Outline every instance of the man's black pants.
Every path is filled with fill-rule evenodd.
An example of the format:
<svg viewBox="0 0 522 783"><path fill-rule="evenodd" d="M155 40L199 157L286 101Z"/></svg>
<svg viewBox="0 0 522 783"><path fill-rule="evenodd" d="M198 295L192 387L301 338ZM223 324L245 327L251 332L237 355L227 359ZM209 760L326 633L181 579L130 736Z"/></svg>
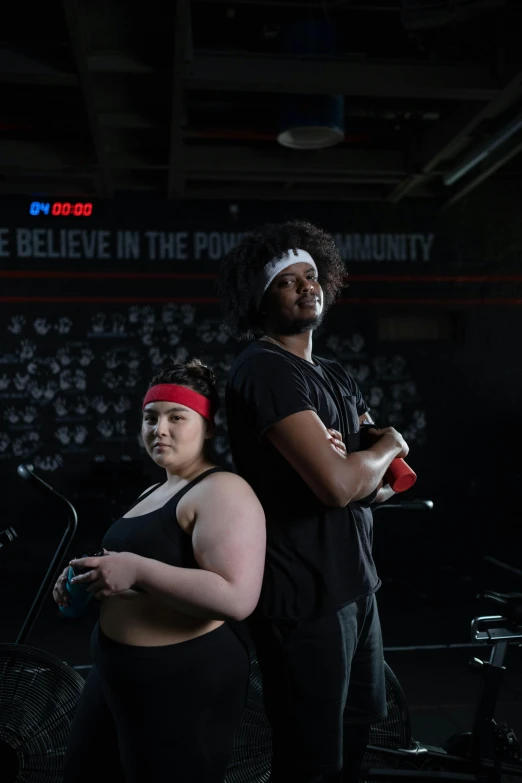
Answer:
<svg viewBox="0 0 522 783"><path fill-rule="evenodd" d="M386 697L382 638L375 594L342 607L339 611L300 624L268 620L257 610L248 621L262 674L265 710L273 731L273 751L271 783L323 783L337 781L352 783L357 779L371 724L386 718Z"/></svg>

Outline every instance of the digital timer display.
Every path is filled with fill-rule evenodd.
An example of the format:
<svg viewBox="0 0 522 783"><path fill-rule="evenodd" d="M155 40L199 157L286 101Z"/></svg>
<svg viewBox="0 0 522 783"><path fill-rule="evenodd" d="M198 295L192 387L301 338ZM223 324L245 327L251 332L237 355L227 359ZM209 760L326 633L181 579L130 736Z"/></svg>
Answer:
<svg viewBox="0 0 522 783"><path fill-rule="evenodd" d="M68 202L43 202L33 201L30 205L29 214L33 216L43 215L62 216L88 217L92 215L93 205L91 202L78 202L74 203Z"/></svg>

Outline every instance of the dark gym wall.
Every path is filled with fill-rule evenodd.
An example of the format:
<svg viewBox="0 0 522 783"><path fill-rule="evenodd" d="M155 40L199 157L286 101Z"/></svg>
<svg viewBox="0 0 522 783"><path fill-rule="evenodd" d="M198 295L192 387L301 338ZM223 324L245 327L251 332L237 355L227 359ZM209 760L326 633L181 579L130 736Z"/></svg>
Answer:
<svg viewBox="0 0 522 783"><path fill-rule="evenodd" d="M222 385L238 347L221 329L213 283L220 256L243 232L268 220L304 216L337 234L351 280L341 302L333 308L317 338L317 353L336 358L357 378L379 424L393 424L406 434L411 446L410 461L420 476L411 496L434 499L437 512L404 527L398 553L396 529L379 526L381 557L403 563L423 549L432 558L449 557L457 561L467 549L500 557L509 553L521 468L516 446L522 381L518 356L522 297L520 205L518 194L500 192L485 195L444 216L430 206L318 203L163 203L130 201L95 203L91 217L30 216L31 199L3 202L0 220L0 345L0 455L4 526L15 525L21 538L15 554L3 556L0 581L7 579L15 563L28 596L33 593L62 532L61 511L16 477L16 464L30 461L46 479L74 502L80 514L80 532L73 550L98 543L106 527L139 492L159 476L139 445L140 400L155 369L170 356L181 359L195 354L216 368ZM221 414L215 446L221 461L230 465L224 419Z"/></svg>

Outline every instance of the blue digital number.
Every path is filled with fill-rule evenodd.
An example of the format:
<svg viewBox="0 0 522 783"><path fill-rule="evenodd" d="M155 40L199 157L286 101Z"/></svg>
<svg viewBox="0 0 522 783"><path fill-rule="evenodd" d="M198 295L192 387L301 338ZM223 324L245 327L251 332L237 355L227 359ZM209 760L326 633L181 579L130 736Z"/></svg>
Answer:
<svg viewBox="0 0 522 783"><path fill-rule="evenodd" d="M48 215L50 211L50 203L36 202L36 201L31 203L29 213L34 216L38 216L41 212L46 215Z"/></svg>

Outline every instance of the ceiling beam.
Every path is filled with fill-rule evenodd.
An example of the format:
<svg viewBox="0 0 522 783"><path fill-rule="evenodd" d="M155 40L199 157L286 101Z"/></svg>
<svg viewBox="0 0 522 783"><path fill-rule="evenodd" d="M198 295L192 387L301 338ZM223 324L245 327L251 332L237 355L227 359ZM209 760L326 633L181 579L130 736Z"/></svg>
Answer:
<svg viewBox="0 0 522 783"><path fill-rule="evenodd" d="M84 100L92 140L100 172L99 176L96 180L99 184L100 196L109 197L113 195L113 191L110 179L107 157L105 152L96 104L95 88L92 74L88 66L86 37L85 33L86 19L81 17L78 0L63 0L63 5L66 21Z"/></svg>
<svg viewBox="0 0 522 783"><path fill-rule="evenodd" d="M78 86L78 79L77 74L64 73L42 61L9 49L0 48L0 83L9 84L30 84L46 86Z"/></svg>
<svg viewBox="0 0 522 783"><path fill-rule="evenodd" d="M167 191L169 199L173 198L182 199L184 194L184 150L183 131L185 123L184 110L184 97L185 87L183 79L184 64L190 62L192 33L190 0L177 0L174 27L174 45L172 69L170 133L168 179Z"/></svg>
<svg viewBox="0 0 522 783"><path fill-rule="evenodd" d="M398 175L386 177L379 175L331 172L327 174L318 174L302 170L298 173L281 172L276 170L269 170L262 172L246 172L242 171L226 172L215 171L211 172L186 172L187 181L195 182L199 181L214 182L267 182L292 184L297 183L319 183L336 185L344 183L357 184L392 185L399 179Z"/></svg>
<svg viewBox="0 0 522 783"><path fill-rule="evenodd" d="M482 123L493 119L508 109L522 98L522 72L517 74L495 98L479 110L475 107L464 105L453 115L444 122L436 124L423 138L415 155L414 172L408 175L389 195L387 200L396 204L419 185L432 178L434 170L441 167L444 162L458 155L470 144L477 129Z"/></svg>
<svg viewBox="0 0 522 783"><path fill-rule="evenodd" d="M54 170L71 170L74 166L73 161L67 158L63 151L48 144L32 141L5 138L0 145L0 169L5 170L16 170L20 171L27 170L39 171Z"/></svg>
<svg viewBox="0 0 522 783"><path fill-rule="evenodd" d="M349 96L395 97L401 98L488 101L496 97L501 89L487 67L460 64L452 65L436 65L432 64L335 60L316 58L305 59L274 56L253 56L243 53L237 55L211 54L196 50L193 62L186 66L185 77L189 89L214 89L237 91L305 94L343 94Z"/></svg>
<svg viewBox="0 0 522 783"><path fill-rule="evenodd" d="M384 5L381 2L372 0L365 0L361 3L353 3L353 0L343 4L341 10L339 0L194 0L202 4L215 4L231 6L238 5L248 5L262 7L270 6L306 9L315 8L319 9L323 12L328 8L345 12L361 11L372 12L387 12L396 14L401 13L401 7L398 5L394 6Z"/></svg>
<svg viewBox="0 0 522 783"><path fill-rule="evenodd" d="M197 183L193 185L187 184L185 195L186 199L198 199L202 200L211 199L225 200L235 202L244 200L295 201L342 201L359 202L364 201L381 202L385 200L385 190L370 186L342 185L334 187L330 184L321 187L317 185L299 187L269 186L265 187L257 186L250 186L246 183L241 186L236 185L208 186ZM419 197L426 196L431 198L431 194L420 192Z"/></svg>
<svg viewBox="0 0 522 783"><path fill-rule="evenodd" d="M247 178L262 180L270 176L276 181L301 180L313 181L318 179L361 181L389 184L402 178L405 173L403 154L399 152L377 150L373 151L363 151L334 148L306 153L297 151L279 150L262 151L243 147L193 145L184 147L183 175L191 180L207 178L222 181ZM101 167L69 159L49 145L19 140L5 139L0 148L0 169L6 171L20 171L27 170L64 173L100 171ZM157 164L120 151L118 155L112 156L108 165L111 171L126 170L133 171L169 171L170 164Z"/></svg>
<svg viewBox="0 0 522 783"><path fill-rule="evenodd" d="M92 73L108 73L132 75L152 75L156 73L156 69L133 56L127 53L119 52L96 52L87 55L87 62L89 69Z"/></svg>
<svg viewBox="0 0 522 783"><path fill-rule="evenodd" d="M508 142L500 147L495 152L488 156L487 161L483 166L477 166L459 189L454 192L443 204L443 210L452 206L466 196L511 160L522 153L522 141L519 137Z"/></svg>
<svg viewBox="0 0 522 783"><path fill-rule="evenodd" d="M197 145L185 147L186 171L191 174L216 173L228 174L231 180L235 173L250 174L276 172L282 175L340 175L348 173L363 175L392 177L404 175L405 170L402 152L377 150L371 151L348 150L337 148L333 148L310 152L280 150L256 150L245 147L232 147Z"/></svg>
<svg viewBox="0 0 522 783"><path fill-rule="evenodd" d="M63 198L63 194L67 193L68 198L88 198L92 199L95 195L91 183L67 182L53 181L43 181L38 184L40 192L44 192L49 197L54 196L58 199ZM27 196L29 187L31 187L31 183L26 180L14 180L10 178L0 179L0 194L5 195L20 195ZM28 200L35 200L28 196Z"/></svg>
<svg viewBox="0 0 522 783"><path fill-rule="evenodd" d="M132 129L149 130L155 127L151 121L138 112L132 111L102 111L98 112L98 120L101 127L106 129L117 130L127 130Z"/></svg>

